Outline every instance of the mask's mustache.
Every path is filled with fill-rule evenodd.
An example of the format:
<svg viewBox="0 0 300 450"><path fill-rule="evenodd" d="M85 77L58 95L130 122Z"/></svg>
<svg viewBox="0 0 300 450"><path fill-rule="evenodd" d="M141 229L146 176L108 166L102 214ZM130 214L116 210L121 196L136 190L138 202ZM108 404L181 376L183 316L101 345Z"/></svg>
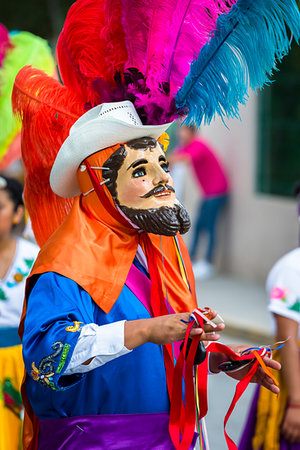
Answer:
<svg viewBox="0 0 300 450"><path fill-rule="evenodd" d="M175 193L175 189L172 186L168 185L160 185L154 188L150 191L144 195L139 198L148 198L159 193L163 192L167 190Z"/></svg>

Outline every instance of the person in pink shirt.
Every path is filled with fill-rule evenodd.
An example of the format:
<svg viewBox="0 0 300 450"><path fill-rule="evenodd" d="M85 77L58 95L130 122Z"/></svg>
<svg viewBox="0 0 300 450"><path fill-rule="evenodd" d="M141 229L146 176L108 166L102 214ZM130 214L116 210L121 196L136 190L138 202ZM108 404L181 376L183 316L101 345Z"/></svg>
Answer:
<svg viewBox="0 0 300 450"><path fill-rule="evenodd" d="M178 137L180 146L174 152L171 158L171 162L186 161L192 165L196 178L203 193L203 198L198 208L190 252L191 261L195 261L199 239L202 233L208 234L208 243L204 261L200 261L194 265L194 271L196 276L212 273L213 269L212 265L214 254L216 238L216 226L221 212L224 208L227 202L229 193L229 185L227 176L220 162L211 148L204 140L197 135L197 131L195 127L182 125L178 130Z"/></svg>

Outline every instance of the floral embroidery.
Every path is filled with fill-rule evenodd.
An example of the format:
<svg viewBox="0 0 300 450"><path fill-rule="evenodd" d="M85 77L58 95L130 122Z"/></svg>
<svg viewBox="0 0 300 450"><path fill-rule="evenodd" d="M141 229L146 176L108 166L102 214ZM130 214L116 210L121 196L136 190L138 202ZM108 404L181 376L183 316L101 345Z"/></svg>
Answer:
<svg viewBox="0 0 300 450"><path fill-rule="evenodd" d="M1 288L0 286L0 300L4 301L7 300L8 300L8 299L5 293Z"/></svg>
<svg viewBox="0 0 300 450"><path fill-rule="evenodd" d="M19 418L21 417L21 412L23 409L22 401L20 392L16 389L14 387L10 378L6 378L4 381L3 386L1 383L1 396L4 401L4 405L8 408Z"/></svg>
<svg viewBox="0 0 300 450"><path fill-rule="evenodd" d="M291 301L289 302L287 297L288 293L289 292L277 286L272 289L272 290L270 294L271 299L274 300L279 300L284 302L287 303L286 307L290 310L300 313L300 298L297 298L296 301L292 303Z"/></svg>
<svg viewBox="0 0 300 450"><path fill-rule="evenodd" d="M26 268L27 269L23 270L19 267L17 267L16 272L13 277L13 281L6 281L8 282L6 284L8 288L11 288L15 286L19 283L23 281L29 274L31 269L34 262L34 260L33 258L29 258L29 259L24 258L23 261L24 263L25 261Z"/></svg>
<svg viewBox="0 0 300 450"><path fill-rule="evenodd" d="M36 367L34 362L32 362L31 366L33 370L31 372L32 378L36 381L38 381L45 385L49 386L49 380L48 378L52 379L54 373L52 372L48 374L42 374Z"/></svg>
<svg viewBox="0 0 300 450"><path fill-rule="evenodd" d="M271 292L270 295L271 299L276 299L281 300L285 302L287 301L286 296L286 291L283 289L279 287L274 287Z"/></svg>
<svg viewBox="0 0 300 450"><path fill-rule="evenodd" d="M24 280L24 275L19 272L18 272L14 275L13 279L14 277L14 280L18 283L22 282L23 278Z"/></svg>
<svg viewBox="0 0 300 450"><path fill-rule="evenodd" d="M300 299L298 298L295 303L294 303L288 307L290 310L300 313Z"/></svg>
<svg viewBox="0 0 300 450"><path fill-rule="evenodd" d="M30 270L31 270L32 266L34 262L34 258L30 258L28 259L26 258L24 259L25 263Z"/></svg>
<svg viewBox="0 0 300 450"><path fill-rule="evenodd" d="M51 387L49 388L56 389L53 383L54 367L55 359L63 350L64 346L62 342L58 341L52 345L54 352L48 356L43 358L38 365L38 368L36 367L34 361L31 366L33 370L31 372L32 377L34 380L39 382L46 387Z"/></svg>
<svg viewBox="0 0 300 450"><path fill-rule="evenodd" d="M59 364L57 368L56 373L60 373L62 370L65 364L66 360L70 347L70 345L69 344L65 344L63 349L62 354L60 359Z"/></svg>
<svg viewBox="0 0 300 450"><path fill-rule="evenodd" d="M74 321L74 325L73 326L69 326L65 328L66 331L73 332L77 332L80 328L80 324L81 324L84 322Z"/></svg>

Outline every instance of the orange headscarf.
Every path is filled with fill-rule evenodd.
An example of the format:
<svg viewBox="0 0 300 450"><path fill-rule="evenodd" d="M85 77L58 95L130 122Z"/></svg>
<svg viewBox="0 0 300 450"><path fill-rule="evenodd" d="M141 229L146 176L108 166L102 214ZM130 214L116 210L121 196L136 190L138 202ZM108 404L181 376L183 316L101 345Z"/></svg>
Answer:
<svg viewBox="0 0 300 450"><path fill-rule="evenodd" d="M51 271L58 273L73 280L90 294L95 303L106 313L110 311L120 294L137 251L138 244L144 245L137 230L121 216L117 221L119 213L107 188L103 187L110 206L116 214L112 216L100 201L95 191L90 193L86 196L81 195L76 198L70 213L62 224L41 249L30 276L27 281L27 292L19 332L23 334L30 283L33 276ZM194 279L190 261L183 239L178 235L179 244L191 291L190 291L181 273L173 237L149 235L150 240L155 257L163 290L168 289L168 299L175 312L183 312L192 311L196 306L196 300L194 286ZM34 449L36 444L32 440L32 434L36 433L38 424L25 395L24 402L27 411L25 423L24 438L24 449ZM117 148L113 147L101 151L90 156L87 160L90 166L102 167L104 163ZM89 192L92 188L92 183L87 171L78 171L78 177L81 192ZM103 180L101 170L96 170L96 175L99 181Z"/></svg>

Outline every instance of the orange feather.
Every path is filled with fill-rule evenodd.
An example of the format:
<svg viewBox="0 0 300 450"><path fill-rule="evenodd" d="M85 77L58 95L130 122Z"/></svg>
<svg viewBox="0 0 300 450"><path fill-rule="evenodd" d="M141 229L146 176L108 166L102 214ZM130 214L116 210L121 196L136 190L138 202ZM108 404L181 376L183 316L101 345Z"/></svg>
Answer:
<svg viewBox="0 0 300 450"><path fill-rule="evenodd" d="M36 240L41 247L44 243L63 221L68 213L73 203L73 199L64 199L55 195L52 191L49 184L49 177L52 165L63 142L67 138L70 128L74 123L84 112L83 104L77 97L58 81L48 76L43 72L26 65L16 77L12 95L13 111L22 119L22 156L25 168L25 184L24 199L31 221Z"/></svg>

